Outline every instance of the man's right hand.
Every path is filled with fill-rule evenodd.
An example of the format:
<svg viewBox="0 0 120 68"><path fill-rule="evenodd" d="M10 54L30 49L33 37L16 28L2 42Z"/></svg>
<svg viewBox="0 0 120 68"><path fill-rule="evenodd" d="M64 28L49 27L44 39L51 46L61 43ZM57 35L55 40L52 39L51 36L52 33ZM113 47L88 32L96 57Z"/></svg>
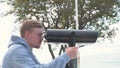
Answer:
<svg viewBox="0 0 120 68"><path fill-rule="evenodd" d="M66 48L65 52L71 59L75 59L77 57L78 47L73 46L75 47L70 47Z"/></svg>

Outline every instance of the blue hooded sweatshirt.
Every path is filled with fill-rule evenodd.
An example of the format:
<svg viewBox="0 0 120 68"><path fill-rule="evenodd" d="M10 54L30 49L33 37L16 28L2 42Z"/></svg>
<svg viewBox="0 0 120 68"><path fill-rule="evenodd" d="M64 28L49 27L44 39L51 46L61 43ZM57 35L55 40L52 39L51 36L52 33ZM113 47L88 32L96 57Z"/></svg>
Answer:
<svg viewBox="0 0 120 68"><path fill-rule="evenodd" d="M55 59L49 63L47 64L43 64L39 63L34 55L33 56L32 50L25 41L24 39L17 36L15 36L13 35L10 40L9 47L8 45L8 50L5 55L3 59L2 68L65 68L65 67L67 63L68 62L70 61L70 57L65 53Z"/></svg>

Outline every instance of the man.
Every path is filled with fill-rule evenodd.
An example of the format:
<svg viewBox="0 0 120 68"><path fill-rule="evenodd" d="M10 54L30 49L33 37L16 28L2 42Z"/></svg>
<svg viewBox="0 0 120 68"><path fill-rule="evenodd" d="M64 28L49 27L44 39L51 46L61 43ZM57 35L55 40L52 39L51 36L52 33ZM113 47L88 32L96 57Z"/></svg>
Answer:
<svg viewBox="0 0 120 68"><path fill-rule="evenodd" d="M65 50L65 53L55 59L49 63L47 64L43 64L39 63L34 55L33 56L32 49L35 48L40 48L42 40L43 40L43 35L44 29L42 25L39 21L33 20L28 20L24 21L21 27L20 32L21 37L15 36L13 35L11 38L8 48L8 50L4 57L2 65L2 68L65 68L67 62L68 62L72 59L76 58L77 52L77 47L70 47Z"/></svg>

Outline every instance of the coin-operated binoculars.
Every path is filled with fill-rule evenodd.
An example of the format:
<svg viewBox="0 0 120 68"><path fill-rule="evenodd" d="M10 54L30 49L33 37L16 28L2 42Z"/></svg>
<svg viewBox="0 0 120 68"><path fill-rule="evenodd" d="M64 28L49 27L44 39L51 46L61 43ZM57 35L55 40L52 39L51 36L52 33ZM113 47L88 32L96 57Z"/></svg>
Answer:
<svg viewBox="0 0 120 68"><path fill-rule="evenodd" d="M48 42L57 43L55 42L64 43L68 43L69 45L69 47L75 46L75 43L93 43L97 40L98 32L97 31L83 30L74 30L60 29L48 29L46 32L45 38ZM66 66L66 68L76 68L77 67L75 63L77 63L71 60Z"/></svg>

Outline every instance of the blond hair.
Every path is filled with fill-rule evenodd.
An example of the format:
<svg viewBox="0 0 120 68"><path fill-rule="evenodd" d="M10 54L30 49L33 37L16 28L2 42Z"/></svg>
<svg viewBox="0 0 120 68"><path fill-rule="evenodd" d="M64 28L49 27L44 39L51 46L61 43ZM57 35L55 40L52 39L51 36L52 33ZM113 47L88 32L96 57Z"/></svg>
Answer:
<svg viewBox="0 0 120 68"><path fill-rule="evenodd" d="M20 33L21 37L24 37L26 31L30 31L35 28L43 28L43 26L39 21L35 20L26 20L22 22L22 25L20 29Z"/></svg>

